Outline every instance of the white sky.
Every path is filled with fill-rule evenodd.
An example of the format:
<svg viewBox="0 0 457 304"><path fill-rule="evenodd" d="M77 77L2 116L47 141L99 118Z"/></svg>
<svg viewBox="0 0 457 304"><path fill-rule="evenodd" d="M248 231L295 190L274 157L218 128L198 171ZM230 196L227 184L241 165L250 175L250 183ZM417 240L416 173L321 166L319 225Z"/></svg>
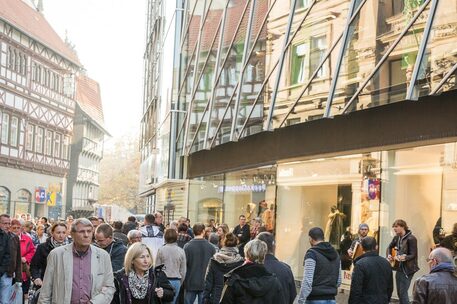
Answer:
<svg viewBox="0 0 457 304"><path fill-rule="evenodd" d="M145 46L146 12L147 0L44 0L44 15L57 33L64 39L66 30L69 39L76 47L79 59L87 71L88 76L99 82L101 91L106 128L114 138L125 135L138 136L140 125L140 118L142 109L143 87L143 57Z"/></svg>

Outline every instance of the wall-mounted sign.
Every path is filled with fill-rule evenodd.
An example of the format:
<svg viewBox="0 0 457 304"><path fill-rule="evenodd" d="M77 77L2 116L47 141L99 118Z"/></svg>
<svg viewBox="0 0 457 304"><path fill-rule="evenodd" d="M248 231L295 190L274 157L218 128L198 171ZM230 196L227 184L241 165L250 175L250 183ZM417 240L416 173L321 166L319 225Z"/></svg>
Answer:
<svg viewBox="0 0 457 304"><path fill-rule="evenodd" d="M43 187L36 187L35 190L35 202L39 204L44 204L46 201L46 189Z"/></svg>
<svg viewBox="0 0 457 304"><path fill-rule="evenodd" d="M266 190L266 185L264 184L260 184L258 185L244 185L224 186L219 186L218 189L218 193L229 192L265 192Z"/></svg>

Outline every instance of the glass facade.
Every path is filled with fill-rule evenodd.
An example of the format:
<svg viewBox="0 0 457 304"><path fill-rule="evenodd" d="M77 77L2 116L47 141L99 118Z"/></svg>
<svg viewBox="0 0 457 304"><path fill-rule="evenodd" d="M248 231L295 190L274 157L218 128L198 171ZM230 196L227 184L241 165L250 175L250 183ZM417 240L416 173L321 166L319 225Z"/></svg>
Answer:
<svg viewBox="0 0 457 304"><path fill-rule="evenodd" d="M347 113L454 89L457 58L455 54L457 7L453 1L419 0L384 1L358 0L347 1L325 0L318 1L190 0L185 2L180 48L179 83L175 89L179 109L185 112L178 124L177 155L186 155L260 132L299 123Z"/></svg>

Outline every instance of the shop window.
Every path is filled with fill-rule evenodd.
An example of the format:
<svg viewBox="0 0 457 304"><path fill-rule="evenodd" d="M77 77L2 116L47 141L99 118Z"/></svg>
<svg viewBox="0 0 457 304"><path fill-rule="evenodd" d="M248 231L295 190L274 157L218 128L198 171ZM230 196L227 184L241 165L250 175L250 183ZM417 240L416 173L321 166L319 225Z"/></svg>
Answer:
<svg viewBox="0 0 457 304"><path fill-rule="evenodd" d="M34 133L35 127L34 125L29 123L28 125L27 123L26 138L26 149L29 151L33 151L33 147Z"/></svg>
<svg viewBox="0 0 457 304"><path fill-rule="evenodd" d="M1 127L2 125L1 136L1 143L6 145L8 144L9 130L9 118L10 118L9 114L5 113L2 113L2 122Z"/></svg>
<svg viewBox="0 0 457 304"><path fill-rule="evenodd" d="M14 214L17 215L26 214L31 212L31 194L28 190L24 189L20 189L16 194L16 199L14 209Z"/></svg>
<svg viewBox="0 0 457 304"><path fill-rule="evenodd" d="M44 129L40 127L38 127L36 128L35 141L35 152L39 153L43 153L43 145Z"/></svg>
<svg viewBox="0 0 457 304"><path fill-rule="evenodd" d="M11 120L10 137L10 145L16 147L18 142L18 136L19 124L19 120L17 117L13 116L12 116Z"/></svg>
<svg viewBox="0 0 457 304"><path fill-rule="evenodd" d="M306 78L307 72L307 66L308 68L307 61L308 61L307 56L309 56L309 45L305 43L293 46L292 51L292 60L291 69L292 73L291 82L292 85L304 82Z"/></svg>

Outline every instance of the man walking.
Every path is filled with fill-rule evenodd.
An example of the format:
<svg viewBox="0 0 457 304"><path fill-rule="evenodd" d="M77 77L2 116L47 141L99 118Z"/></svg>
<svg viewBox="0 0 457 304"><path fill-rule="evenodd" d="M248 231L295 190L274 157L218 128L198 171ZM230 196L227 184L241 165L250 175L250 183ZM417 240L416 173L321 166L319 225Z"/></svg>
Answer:
<svg viewBox="0 0 457 304"><path fill-rule="evenodd" d="M113 274L109 254L104 250L92 245L93 225L88 219L82 218L76 220L72 223L71 232L73 243L56 248L50 252L47 261L47 266L38 302L40 304L47 304L54 303L65 304L82 303L103 304L110 303L113 297L115 291Z"/></svg>
<svg viewBox="0 0 457 304"><path fill-rule="evenodd" d="M282 286L283 293L285 298L284 303L288 303L292 304L297 294L296 290L294 277L292 272L290 266L285 263L280 261L274 256L275 246L275 242L273 234L269 232L261 232L256 238L263 241L267 244L267 253L265 257L264 264L264 268L271 273L275 274L279 280Z"/></svg>
<svg viewBox="0 0 457 304"><path fill-rule="evenodd" d="M250 241L250 227L246 222L246 218L244 215L240 215L239 218L239 225L238 225L234 228L233 233L237 236L239 240L239 244L238 246L240 255L244 257L244 247L246 243Z"/></svg>
<svg viewBox="0 0 457 304"><path fill-rule="evenodd" d="M203 304L203 294L206 270L210 259L215 253L215 248L204 238L205 230L205 225L201 223L196 223L193 227L193 232L195 237L184 246L184 250L186 255L187 268L185 282L184 280L185 296L185 304L193 304L196 298L198 297L198 304Z"/></svg>
<svg viewBox="0 0 457 304"><path fill-rule="evenodd" d="M322 229L318 227L314 227L309 230L309 241L312 247L305 253L304 270L303 279L298 300L298 304L316 304L321 303L336 304L335 297L341 283L340 268L340 259L337 252L330 243L324 241L324 233Z"/></svg>
<svg viewBox="0 0 457 304"><path fill-rule="evenodd" d="M415 283L413 291L413 303L418 304L433 304L437 303L444 304L452 304L457 302L457 276L455 272L455 267L452 254L447 248L437 248L432 251L427 260L430 267L430 274L425 275L418 279Z"/></svg>
<svg viewBox="0 0 457 304"><path fill-rule="evenodd" d="M390 264L384 257L380 257L377 251L377 246L376 239L372 237L366 237L360 242L364 253L353 261L355 265L352 275L351 287L349 299L349 304L389 304L393 290L393 283L392 270Z"/></svg>
<svg viewBox="0 0 457 304"><path fill-rule="evenodd" d="M113 272L116 272L124 267L124 261L125 255L127 251L127 247L123 245L122 241L113 239L113 229L109 224L103 223L98 226L95 232L95 241L98 246L103 249L109 254L111 261Z"/></svg>
<svg viewBox="0 0 457 304"><path fill-rule="evenodd" d="M397 289L397 294L401 304L410 304L408 292L414 274L419 270L417 258L418 254L416 237L412 234L404 220L399 219L394 222L392 226L396 235L388 247L387 258L394 264L393 268L396 272L395 277Z"/></svg>
<svg viewBox="0 0 457 304"><path fill-rule="evenodd" d="M9 301L9 293L6 291L9 291L11 284L11 279L8 275L8 270L11 262L10 243L10 238L7 232L0 228L0 304L7 304Z"/></svg>
<svg viewBox="0 0 457 304"><path fill-rule="evenodd" d="M0 228L5 234L8 238L8 246L4 249L9 250L9 257L10 255L9 263L7 266L6 274L2 274L0 281L0 301L4 301L4 303L10 303L10 297L13 290L13 283L18 284L22 284L22 260L20 246L20 241L19 237L15 234L9 231L11 226L11 220L10 216L6 214L2 214L0 217Z"/></svg>
<svg viewBox="0 0 457 304"><path fill-rule="evenodd" d="M153 214L146 214L144 221L144 226L139 229L142 234L142 243L146 245L151 249L153 256L153 260L155 260L157 253L158 249L164 245L164 238L163 240L164 235L160 228L155 223L155 218Z"/></svg>

